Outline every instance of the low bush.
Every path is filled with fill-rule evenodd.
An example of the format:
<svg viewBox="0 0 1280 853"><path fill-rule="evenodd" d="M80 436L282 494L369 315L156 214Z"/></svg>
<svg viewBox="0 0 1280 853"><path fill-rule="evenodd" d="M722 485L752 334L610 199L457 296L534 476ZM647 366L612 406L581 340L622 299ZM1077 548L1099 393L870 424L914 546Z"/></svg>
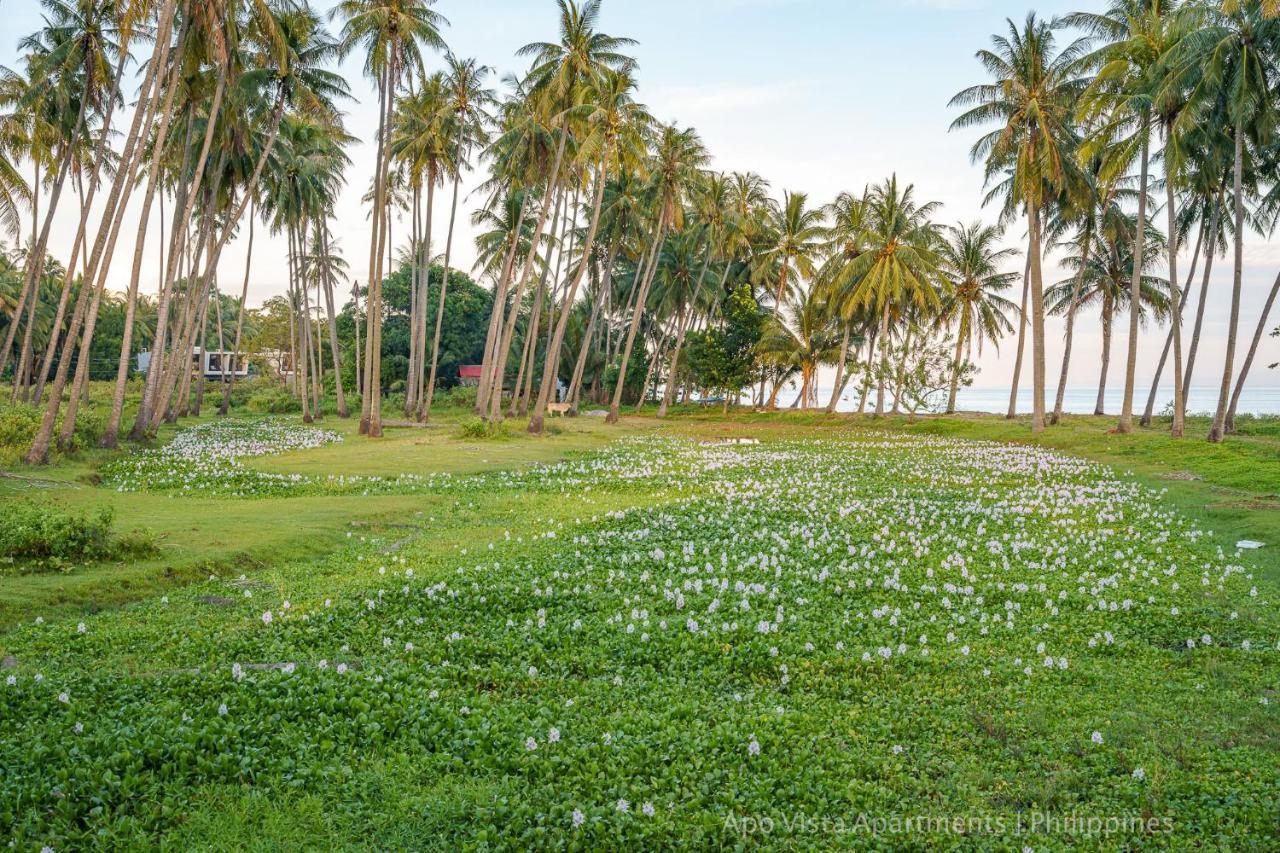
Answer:
<svg viewBox="0 0 1280 853"><path fill-rule="evenodd" d="M22 403L12 404L0 404L0 467L9 467L19 464L30 448L43 416L43 406L38 407ZM106 408L89 405L80 407L69 451L98 446L104 432L109 412ZM61 420L55 428L61 430Z"/></svg>
<svg viewBox="0 0 1280 853"><path fill-rule="evenodd" d="M459 425L458 437L470 440L492 440L505 439L509 437L505 424L501 423L494 423L478 418L473 418L465 421Z"/></svg>
<svg viewBox="0 0 1280 853"><path fill-rule="evenodd" d="M301 402L290 390L280 385L272 383L260 385L247 398L245 406L249 411L260 414L293 414L301 411Z"/></svg>
<svg viewBox="0 0 1280 853"><path fill-rule="evenodd" d="M437 397L445 406L469 411L474 409L477 402L478 388L474 385L458 385Z"/></svg>
<svg viewBox="0 0 1280 853"><path fill-rule="evenodd" d="M111 507L104 506L91 513L68 510L50 504L27 500L9 502L0 518L0 561L23 572L40 571L68 571L74 564L147 556L157 551L155 539L149 532L139 530L120 535L113 532L114 513Z"/></svg>

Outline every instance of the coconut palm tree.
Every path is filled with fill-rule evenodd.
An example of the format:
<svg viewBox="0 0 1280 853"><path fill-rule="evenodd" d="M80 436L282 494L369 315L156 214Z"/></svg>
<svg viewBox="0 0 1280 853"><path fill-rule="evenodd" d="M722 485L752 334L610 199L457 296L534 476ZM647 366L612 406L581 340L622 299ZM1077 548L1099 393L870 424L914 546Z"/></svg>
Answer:
<svg viewBox="0 0 1280 853"><path fill-rule="evenodd" d="M819 208L807 208L807 193L786 191L781 206L774 208L770 223L773 241L759 256L763 264L776 266L777 282L773 295L776 314L780 314L786 289L791 283L792 272L799 279L807 280L813 277L817 267L816 262L824 244L826 212Z"/></svg>
<svg viewBox="0 0 1280 853"><path fill-rule="evenodd" d="M997 247L1002 234L1001 228L974 222L942 227L945 238L938 250L941 272L951 285L943 297L937 323L941 328L955 324L956 341L951 385L949 391L946 413L954 413L963 361L976 345L980 355L984 341L989 341L998 348L999 340L1014 329L1008 315L1017 315L1018 306L1002 295L1018 281L1019 273L1002 271L1001 267L1018 254L1015 249Z"/></svg>
<svg viewBox="0 0 1280 853"><path fill-rule="evenodd" d="M449 53L446 58L446 83L447 101L453 133L450 155L450 171L453 177L452 194L440 293L435 317L431 361L424 399L418 415L421 422L429 420L438 369L440 341L449 276L460 179L469 162L471 150L488 142L488 128L494 120L490 110L496 103L495 94L483 84L493 69L479 64L473 59L460 59Z"/></svg>
<svg viewBox="0 0 1280 853"><path fill-rule="evenodd" d="M842 326L842 338L831 397L826 408L828 414L834 412L844 385L849 342L855 326L865 325L865 311L860 312L858 303L853 297L859 283L855 277L844 274L847 266L856 262L867 250L870 205L868 190L864 189L860 196L841 191L825 210L830 224L826 231L825 259L816 276L815 285L839 318Z"/></svg>
<svg viewBox="0 0 1280 853"><path fill-rule="evenodd" d="M1243 233L1245 225L1245 162L1248 143L1271 138L1278 115L1272 86L1280 73L1280 18L1267 15L1261 3L1251 0L1226 4L1218 8L1193 7L1188 13L1195 18L1170 60L1166 86L1187 92L1188 108L1180 112L1175 122L1175 132L1196 126L1220 114L1231 129L1233 143L1231 193L1233 220L1233 272L1231 305L1225 357L1217 407L1207 440L1217 443L1223 440L1235 365L1243 269Z"/></svg>
<svg viewBox="0 0 1280 853"><path fill-rule="evenodd" d="M917 203L913 184L901 187L895 175L869 191L864 250L832 275L828 284L837 293L848 293L842 300L842 316L849 318L859 308L877 315L882 377L887 374L888 349L891 318L904 315L911 307L930 317L940 310L948 285L942 274L942 257L939 253L940 235L930 218L939 206L936 202ZM884 415L885 389L883 380L878 385L876 415Z"/></svg>
<svg viewBox="0 0 1280 853"><path fill-rule="evenodd" d="M952 123L952 130L994 124L996 128L980 138L970 153L975 162L985 162L988 180L1010 169L1009 201L1021 207L1028 222L1028 250L1032 315L1033 433L1045 429L1045 366L1044 289L1042 267L1042 217L1045 204L1070 178L1075 166L1076 133L1073 126L1076 101L1085 84L1076 72L1077 62L1086 51L1086 42L1079 40L1058 51L1052 26L1029 13L1021 29L1009 19L1007 35L992 37L992 49L979 51L977 57L994 81L965 89L952 98L951 105L969 108Z"/></svg>
<svg viewBox="0 0 1280 853"><path fill-rule="evenodd" d="M1125 217L1125 227L1097 235L1098 245L1086 256L1081 245L1077 252L1064 257L1064 266L1076 274L1053 286L1046 296L1051 314L1060 315L1093 307L1100 308L1102 332L1101 371L1094 415L1105 415L1105 391L1109 370L1114 319L1117 312L1130 309L1132 272L1137 255L1132 246L1137 219L1131 215ZM1168 286L1165 280L1144 271L1141 276L1139 316L1143 322L1149 315L1162 320L1170 309ZM1148 270L1158 266L1164 243L1163 235L1148 224L1146 231L1147 250L1141 255Z"/></svg>
<svg viewBox="0 0 1280 853"><path fill-rule="evenodd" d="M392 150L390 135L400 88L404 80L422 65L422 51L426 48L445 49L439 29L448 22L432 9L435 0L341 0L329 14L343 20L339 48L343 57L358 49L364 53L364 73L375 80L379 99L379 115L374 185L374 211L370 239L367 310L368 326L366 341L364 392L359 432L373 437L381 437L381 338L383 254L388 242L387 182Z"/></svg>
<svg viewBox="0 0 1280 853"><path fill-rule="evenodd" d="M652 198L655 204L655 232L648 238L650 246L645 274L639 286L625 343L621 355L620 367L606 423L617 423L622 394L627 374L627 367L644 312L649 290L656 270L656 261L668 232L682 226L686 196L697 184L709 156L698 134L691 128L681 129L672 124L661 126L649 167Z"/></svg>
<svg viewBox="0 0 1280 853"><path fill-rule="evenodd" d="M1081 95L1079 112L1091 129L1081 151L1086 159L1099 152L1104 163L1101 174L1104 181L1126 172L1134 161L1138 166L1138 221L1146 228L1151 132L1160 117L1153 115L1153 102L1158 100L1163 116L1169 117L1171 106L1181 100L1170 96L1162 73L1165 54L1178 39L1180 31L1175 0L1113 0L1104 13L1081 12L1063 18L1064 23L1084 30L1091 38L1102 40L1102 45L1081 60L1082 66L1098 72ZM1141 301L1139 297L1143 262L1144 241L1135 241L1134 277L1131 283L1129 329L1123 400L1117 431L1125 434L1132 430ZM1181 382L1181 343L1174 311L1176 382ZM1175 432L1181 432L1181 416L1175 404ZM1171 257L1176 258L1176 240L1170 247ZM1176 401L1181 402L1180 383Z"/></svg>

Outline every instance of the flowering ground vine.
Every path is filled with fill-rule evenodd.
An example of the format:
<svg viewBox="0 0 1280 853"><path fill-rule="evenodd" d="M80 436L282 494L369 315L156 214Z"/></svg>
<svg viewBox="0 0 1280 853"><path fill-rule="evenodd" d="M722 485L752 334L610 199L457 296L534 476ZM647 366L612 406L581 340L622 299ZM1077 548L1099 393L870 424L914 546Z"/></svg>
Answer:
<svg viewBox="0 0 1280 853"><path fill-rule="evenodd" d="M1012 823L1029 812L1166 817L1169 823L1107 839L1071 824L1024 839L947 836L941 846L1265 845L1274 838L1280 798L1280 719L1270 699L1280 687L1280 628L1275 589L1254 576L1247 562L1164 506L1159 495L1096 464L1040 449L941 438L871 437L708 447L671 439L633 440L556 466L433 481L432 490L466 489L477 503L513 493L552 493L576 516L537 518L483 539L462 533L446 558L417 541L389 554L384 541L356 540L317 567L310 585L287 591L251 578L215 578L165 599L76 623L29 622L8 641L20 665L0 693L0 822L20 846L144 843L179 827L209 798L235 811L247 785L278 798L311 797L326 805L326 832L404 831L420 845L534 847L922 844L921 838L859 836L859 815L975 816ZM213 469L235 469L237 458L328 439L270 426L272 437L252 441L217 432L114 472L121 486L230 495L248 486ZM823 818L791 832L850 832L844 839L781 834L784 815Z"/></svg>

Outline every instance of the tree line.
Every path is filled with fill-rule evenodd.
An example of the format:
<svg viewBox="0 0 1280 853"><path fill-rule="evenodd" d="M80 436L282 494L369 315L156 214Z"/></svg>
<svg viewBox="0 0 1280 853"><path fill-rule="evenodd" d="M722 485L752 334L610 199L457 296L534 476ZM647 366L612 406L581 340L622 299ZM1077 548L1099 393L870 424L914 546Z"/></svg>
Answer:
<svg viewBox="0 0 1280 853"><path fill-rule="evenodd" d="M527 69L493 84L493 69L449 51L434 0L341 0L324 16L303 0L43 0L44 26L21 40L21 68L4 70L0 94L0 226L19 245L0 262L0 366L12 399L43 408L29 463L70 442L88 381L116 362L105 446L146 435L191 411L193 346L244 352L256 318L245 306L259 228L286 240L288 291L272 302L288 322L277 343L306 421L332 403L340 417L359 411L361 433L381 436L386 393L407 419L429 420L438 387L453 384L461 363L479 364L474 413L490 420L527 415L529 432L542 432L549 404L595 402L616 422L624 401L656 399L661 417L676 400L719 398L775 409L786 386L800 386L791 406L830 410L854 386L861 411L955 410L958 389L973 377L973 352L1015 338L1012 417L1028 348L1034 432L1061 420L1076 317L1096 306L1103 326L1102 408L1114 321L1128 322L1120 432L1134 427L1139 345L1163 348L1140 421L1149 425L1165 370L1173 379L1172 435L1181 436L1215 260L1230 257L1229 333L1210 441L1228 434L1280 285L1280 275L1254 321L1240 315L1244 240L1273 232L1278 207L1276 116L1280 22L1272 2L1115 0L1103 11L1012 22L976 55L985 79L955 95L953 130L977 133L971 155L984 169L993 222L941 223L939 207L895 175L821 205L750 172L718 172L696 129L658 122L638 99L634 41L600 31L601 0L558 0L556 33L517 52ZM343 109L353 95L335 63L356 55L378 94L367 256L347 261L331 231L350 165ZM464 200L476 232L473 279L459 269L454 244L463 177L475 170L480 188ZM1065 348L1053 405L1047 400L1046 315L1062 317ZM59 207L77 211L74 239L61 260L49 256L50 226ZM153 352L130 425L123 422L128 382L141 346ZM238 238L247 246L245 269L220 281L221 255ZM112 263L129 271L125 294L105 290ZM1070 273L1063 282L1044 281L1050 255ZM159 268L141 269L148 240L158 246ZM819 398L819 370L835 370L828 399ZM225 375L219 409L226 414L236 375ZM157 283L154 298L139 292L143 278ZM1254 332L1242 356L1239 333Z"/></svg>

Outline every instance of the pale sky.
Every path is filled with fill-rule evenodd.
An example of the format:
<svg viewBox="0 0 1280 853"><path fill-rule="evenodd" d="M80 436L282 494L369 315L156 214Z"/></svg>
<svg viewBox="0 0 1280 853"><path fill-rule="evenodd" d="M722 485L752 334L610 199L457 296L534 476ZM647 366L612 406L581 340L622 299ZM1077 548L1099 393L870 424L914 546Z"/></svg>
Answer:
<svg viewBox="0 0 1280 853"><path fill-rule="evenodd" d="M986 79L973 56L1010 17L1021 23L1029 6L1000 0L604 0L601 30L638 40L638 98L660 119L696 127L714 157L714 169L756 171L770 181L777 197L785 190L806 191L816 206L843 190L857 191L896 172L901 181L915 183L919 199L942 201L941 222L994 218L995 211L982 210L982 172L967 157L976 132L948 133L955 112L946 105L955 91ZM553 0L439 0L435 8L451 22L443 33L453 52L495 67L494 88L503 73L526 70L514 51L527 42L556 37L556 7ZM356 277L363 281L368 249L367 211L359 202L371 178L377 95L353 56L341 66L359 102L347 104L347 128L363 141L350 153L353 161L333 229ZM1229 305L1230 264L1219 258L1213 278L1196 384L1214 384L1220 371ZM1241 335L1246 345L1280 261L1280 242L1255 237L1247 242ZM260 227L255 244L250 293L251 305L285 290L284 241L267 239ZM1070 386L1096 385L1102 335L1095 315L1084 315L1078 323ZM4 0L0 63L14 64L17 39L39 26L38 0ZM1013 370L1012 339L998 353L989 348L979 362L978 386L1006 385ZM1280 359L1280 339L1266 338L1251 376L1250 387L1280 387L1280 373L1264 366ZM243 239L226 250L220 271L225 291L238 292L244 261ZM463 198L454 250L464 268L474 260L472 234L466 214L479 200ZM1144 334L1137 385L1146 387L1164 339L1163 331ZM51 252L65 258L75 231L75 211L65 204L54 230ZM1100 0L1043 0L1034 7L1045 19L1081 8L1102 8ZM1110 387L1122 385L1127 324L1116 322ZM1050 318L1048 338L1049 387L1055 385L1061 349L1061 320ZM108 286L122 291L128 282L128 250L122 244L113 263ZM155 292L157 263L149 253L142 288ZM1046 268L1047 282L1062 277L1051 257ZM1022 240L1022 226L1014 225L1006 236L1011 244ZM436 240L442 248L446 217L437 217Z"/></svg>

